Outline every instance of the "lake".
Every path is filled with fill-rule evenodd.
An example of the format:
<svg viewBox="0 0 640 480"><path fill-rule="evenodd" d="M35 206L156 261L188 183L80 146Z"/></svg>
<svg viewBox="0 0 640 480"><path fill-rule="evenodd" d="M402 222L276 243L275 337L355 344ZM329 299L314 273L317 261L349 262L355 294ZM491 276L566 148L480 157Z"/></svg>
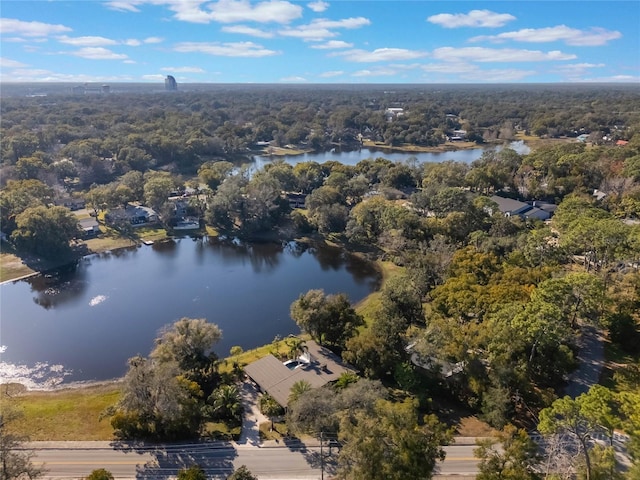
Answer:
<svg viewBox="0 0 640 480"><path fill-rule="evenodd" d="M302 293L318 287L328 293L346 293L354 304L377 288L381 278L372 265L338 249L326 247L319 248L293 242L282 244L249 244L205 238L187 238L84 257L76 264L54 275L38 276L1 285L0 382L19 381L33 388L44 388L60 383L118 378L125 373L127 359L137 354L148 355L160 328L182 317L203 318L219 325L223 332L223 340L214 348L219 357L227 356L232 346L239 345L246 350L271 342L276 335L284 336L300 331L289 315L289 305Z"/></svg>
<svg viewBox="0 0 640 480"><path fill-rule="evenodd" d="M403 162L412 157L421 163L431 162L436 163L451 160L458 162L470 163L478 159L487 148L478 148L445 152L394 152L365 148L358 150L348 151L330 150L332 151L307 153L299 155L288 155L273 157L265 155L254 155L253 167L260 170L274 159L280 159L293 165L298 163L314 161L320 164L330 161L335 161L352 166L365 159L382 157L395 162ZM514 141L505 146L512 149L521 154L526 154L530 152L530 148L522 141ZM499 146L495 149L504 148Z"/></svg>

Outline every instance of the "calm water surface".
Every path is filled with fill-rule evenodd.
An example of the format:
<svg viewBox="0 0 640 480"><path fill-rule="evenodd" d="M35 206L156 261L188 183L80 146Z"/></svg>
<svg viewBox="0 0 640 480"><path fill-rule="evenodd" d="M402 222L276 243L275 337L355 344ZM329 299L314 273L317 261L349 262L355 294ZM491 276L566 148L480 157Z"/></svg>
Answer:
<svg viewBox="0 0 640 480"><path fill-rule="evenodd" d="M445 152L393 152L364 148L360 150L348 151L332 151L309 153L300 155L271 157L258 155L254 157L254 168L261 169L274 158L281 159L293 165L302 162L314 161L321 164L330 161L336 161L348 165L355 165L362 160L381 157L396 162L401 162L413 157L419 162L423 163L430 162L437 163L451 160L459 162L470 163L478 159L486 149L478 148ZM526 154L530 152L530 148L523 141L514 141L505 146L521 154Z"/></svg>
<svg viewBox="0 0 640 480"><path fill-rule="evenodd" d="M289 304L302 293L313 288L322 288L328 293L346 292L353 304L363 298L377 287L380 278L372 266L337 249L308 247L293 242L284 245L266 244L246 245L215 240L184 238L169 242L86 257L68 271L50 277L42 276L1 285L0 381L19 380L36 388L59 382L111 379L125 374L127 359L136 354L148 354L160 328L182 317L204 318L219 325L224 337L215 349L219 356L226 356L233 344L248 349L268 343L276 336L300 332L289 316Z"/></svg>

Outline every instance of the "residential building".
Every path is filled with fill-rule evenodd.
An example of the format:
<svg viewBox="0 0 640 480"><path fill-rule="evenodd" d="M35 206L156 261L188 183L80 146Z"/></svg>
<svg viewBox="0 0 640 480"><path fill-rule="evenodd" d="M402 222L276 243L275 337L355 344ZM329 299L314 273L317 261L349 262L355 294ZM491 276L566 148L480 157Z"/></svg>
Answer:
<svg viewBox="0 0 640 480"><path fill-rule="evenodd" d="M535 201L528 203L505 197L495 195L490 198L498 205L498 209L506 216L518 216L524 219L530 219L547 220L552 216L557 206L551 203L540 201Z"/></svg>
<svg viewBox="0 0 640 480"><path fill-rule="evenodd" d="M122 222L129 222L133 227L142 226L150 223L154 223L158 221L158 215L153 209L144 206L128 204L123 208L112 210L105 215L105 222L109 224L116 224Z"/></svg>
<svg viewBox="0 0 640 480"><path fill-rule="evenodd" d="M343 373L356 372L353 368L345 364L336 354L312 341L305 341L304 353L295 360L284 363L272 355L268 355L246 366L244 372L257 384L261 391L270 394L281 406L286 407L293 384L299 381L306 381L314 388L319 388L338 379Z"/></svg>

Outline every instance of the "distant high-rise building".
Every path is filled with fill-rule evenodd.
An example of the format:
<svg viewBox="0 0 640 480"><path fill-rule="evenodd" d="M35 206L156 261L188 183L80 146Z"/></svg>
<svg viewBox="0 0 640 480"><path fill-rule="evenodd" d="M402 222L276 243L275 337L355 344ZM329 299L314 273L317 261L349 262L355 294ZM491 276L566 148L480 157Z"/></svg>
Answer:
<svg viewBox="0 0 640 480"><path fill-rule="evenodd" d="M109 94L110 92L110 86L105 84L103 84L101 88L101 90L103 94Z"/></svg>
<svg viewBox="0 0 640 480"><path fill-rule="evenodd" d="M177 88L177 83L174 77L170 75L168 75L165 80L165 90L168 91L177 91L178 87Z"/></svg>

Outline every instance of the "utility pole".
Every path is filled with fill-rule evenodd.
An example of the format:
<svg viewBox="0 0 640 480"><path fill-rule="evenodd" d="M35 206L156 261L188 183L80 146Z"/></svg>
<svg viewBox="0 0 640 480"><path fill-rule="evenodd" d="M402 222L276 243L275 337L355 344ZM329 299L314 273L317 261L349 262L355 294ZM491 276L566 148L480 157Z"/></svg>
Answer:
<svg viewBox="0 0 640 480"><path fill-rule="evenodd" d="M321 429L320 436L320 453L321 473L321 480L324 480L324 463L323 444L323 432Z"/></svg>

